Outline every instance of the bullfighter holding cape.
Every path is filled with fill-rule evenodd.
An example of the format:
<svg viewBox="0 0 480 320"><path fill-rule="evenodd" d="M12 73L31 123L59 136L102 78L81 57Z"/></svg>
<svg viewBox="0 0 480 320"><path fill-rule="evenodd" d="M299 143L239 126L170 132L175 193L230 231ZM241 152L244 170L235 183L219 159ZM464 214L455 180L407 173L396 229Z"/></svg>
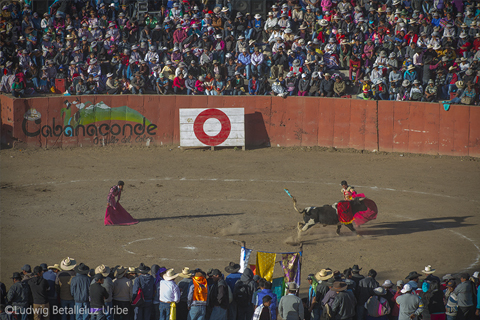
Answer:
<svg viewBox="0 0 480 320"><path fill-rule="evenodd" d="M338 202L333 205L324 205L320 207L315 206L307 207L301 210L297 206L296 198L286 189L284 189L288 196L292 197L294 208L297 212L303 215L303 222L299 222L297 227L299 232L306 231L317 223L324 226L331 225L337 225L336 235L340 235L340 230L342 225L356 233L355 228L369 221L376 219L378 211L376 204L373 200L366 198L364 194L356 193L353 188L346 183L346 181L342 181L342 192L344 196L344 200Z"/></svg>
<svg viewBox="0 0 480 320"><path fill-rule="evenodd" d="M121 193L124 187L124 181L119 181L117 185L111 187L107 200L108 202L104 221L104 225L128 225L137 224L138 220L134 219L119 203L121 197ZM117 199L114 198L117 197Z"/></svg>

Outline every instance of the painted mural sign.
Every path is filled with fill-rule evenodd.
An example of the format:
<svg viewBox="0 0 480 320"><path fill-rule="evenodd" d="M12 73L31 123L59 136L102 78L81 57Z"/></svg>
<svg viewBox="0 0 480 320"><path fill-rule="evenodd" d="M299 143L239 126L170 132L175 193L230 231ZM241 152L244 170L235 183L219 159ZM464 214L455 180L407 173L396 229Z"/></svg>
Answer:
<svg viewBox="0 0 480 320"><path fill-rule="evenodd" d="M28 110L25 114L22 124L22 129L24 134L29 137L35 137L40 135L44 137L58 137L62 136L69 137L92 137L94 143L98 143L100 138L105 144L105 137L109 136L106 143L114 143L121 142L125 143L134 142L142 142L148 139L153 140L153 137L156 133L157 125L154 124L139 112L126 106L117 107L113 108L105 104L103 101L95 104L88 101L84 103L64 101L65 107L61 109L61 119L52 118L51 123L40 126L30 126L29 120L38 125L40 125L42 114L33 108ZM117 136L124 136L121 140ZM108 121L113 123L104 123Z"/></svg>

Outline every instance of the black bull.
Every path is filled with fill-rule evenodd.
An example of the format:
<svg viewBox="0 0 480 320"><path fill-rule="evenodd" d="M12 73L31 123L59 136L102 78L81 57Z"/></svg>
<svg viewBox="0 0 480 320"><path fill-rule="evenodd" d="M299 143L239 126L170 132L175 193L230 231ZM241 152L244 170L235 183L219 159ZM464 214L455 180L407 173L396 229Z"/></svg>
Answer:
<svg viewBox="0 0 480 320"><path fill-rule="evenodd" d="M304 224L299 222L298 229L301 231L307 231L309 228L318 223L324 226L331 225L336 225L337 227L336 233L339 235L342 224L339 220L338 216L337 211L333 206L329 205L325 205L321 207L308 207L302 210L297 209L294 200L294 206L297 211L303 215ZM366 205L360 199L356 198L351 203L352 213L354 214L358 212L367 210ZM356 232L355 228L352 223L346 224L344 225L348 228L353 232Z"/></svg>

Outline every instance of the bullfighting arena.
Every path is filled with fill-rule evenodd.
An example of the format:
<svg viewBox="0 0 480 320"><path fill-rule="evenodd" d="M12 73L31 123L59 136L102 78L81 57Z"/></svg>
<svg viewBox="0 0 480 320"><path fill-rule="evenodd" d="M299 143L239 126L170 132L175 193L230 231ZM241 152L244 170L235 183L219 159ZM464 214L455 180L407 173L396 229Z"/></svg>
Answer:
<svg viewBox="0 0 480 320"><path fill-rule="evenodd" d="M44 262L51 265L68 256L93 267L99 264L137 266L141 262L176 268L179 272L183 267L218 268L222 270L231 261L239 262L240 247L233 240L244 240L249 248L262 251L289 252L298 250L297 243L303 242L303 278L326 267L341 271L357 263L366 273L371 267L378 271L378 279L403 280L409 271L419 271L429 264L440 274L480 270L480 160L473 158L367 153L316 148L270 148L244 151L231 149L215 150L196 149L184 150L175 147L109 146L103 147L44 150L1 150L1 279L5 282L27 262L33 266ZM335 226L315 226L297 240L296 224L303 219L293 208L291 199L283 192L286 187L297 197L300 207L329 204L341 200L340 180L347 181L376 202L379 212L377 219L360 227L358 238L343 226L340 236L335 236ZM126 181L121 203L141 223L131 226L103 226L108 190L119 180ZM276 266L275 275L281 275L281 268Z"/></svg>

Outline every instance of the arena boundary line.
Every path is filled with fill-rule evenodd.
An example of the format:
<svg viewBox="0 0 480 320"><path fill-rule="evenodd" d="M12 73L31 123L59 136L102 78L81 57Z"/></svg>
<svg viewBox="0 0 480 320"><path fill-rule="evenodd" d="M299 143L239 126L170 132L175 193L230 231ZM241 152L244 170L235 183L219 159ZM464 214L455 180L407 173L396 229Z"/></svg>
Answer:
<svg viewBox="0 0 480 320"><path fill-rule="evenodd" d="M310 181L286 180L258 179L232 179L210 178L188 178L184 177L180 178L175 178L166 177L162 178L136 179L123 179L127 182L148 181L204 181L227 182L263 182L289 184L304 184L327 185L337 185L339 183ZM474 202L480 202L480 201L472 199L459 197L448 195L418 191L406 190L398 190L393 188L370 186L356 185L356 187L364 188L368 188L372 190L376 190L398 192L409 193L432 196L455 199L457 199ZM17 187L25 187L41 185L61 185L80 182L107 182L112 180L110 179L101 179L97 180L75 180L60 182L53 181L38 183L21 185ZM14 186L9 188L16 188Z"/></svg>
<svg viewBox="0 0 480 320"><path fill-rule="evenodd" d="M193 261L200 262L219 261L223 261L226 259L180 259L160 258L156 258L162 261ZM230 241L236 241L238 240L228 238L224 239L225 238L210 236L198 235L194 236L188 235L183 235L182 238L202 238L219 240ZM130 254L136 255L136 253L125 248L131 244L142 241L150 241L155 239L155 237L149 237L151 238L146 238L134 240L127 243L121 246L124 251ZM197 249L196 247L192 247L186 246L188 247L179 247L179 248L192 251ZM170 238L178 237L178 235L175 236L171 235L163 235Z"/></svg>

